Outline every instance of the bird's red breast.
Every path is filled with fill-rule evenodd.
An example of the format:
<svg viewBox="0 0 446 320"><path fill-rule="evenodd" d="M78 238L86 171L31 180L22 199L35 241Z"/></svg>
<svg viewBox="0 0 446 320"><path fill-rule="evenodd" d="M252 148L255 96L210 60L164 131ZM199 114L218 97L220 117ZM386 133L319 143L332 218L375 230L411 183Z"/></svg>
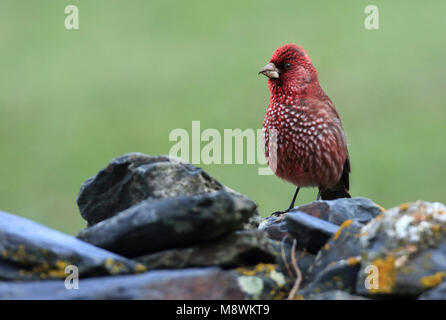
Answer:
<svg viewBox="0 0 446 320"><path fill-rule="evenodd" d="M265 155L269 165L276 175L298 186L310 186L329 187L338 183L341 177L348 154L346 139L338 114L332 102L319 86L317 72L311 62L310 58L302 48L292 43L279 48L274 53L268 65L260 73L269 74L268 86L270 91L270 102L263 123L263 142Z"/></svg>

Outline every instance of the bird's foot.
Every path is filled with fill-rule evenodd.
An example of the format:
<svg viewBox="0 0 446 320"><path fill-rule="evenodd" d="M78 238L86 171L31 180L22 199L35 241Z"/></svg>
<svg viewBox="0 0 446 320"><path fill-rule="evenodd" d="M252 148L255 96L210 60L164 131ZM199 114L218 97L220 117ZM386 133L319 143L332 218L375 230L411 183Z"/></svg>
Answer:
<svg viewBox="0 0 446 320"><path fill-rule="evenodd" d="M288 208L288 209L281 211L277 211L272 213L271 216L279 216L283 214L287 213L293 209L294 208Z"/></svg>

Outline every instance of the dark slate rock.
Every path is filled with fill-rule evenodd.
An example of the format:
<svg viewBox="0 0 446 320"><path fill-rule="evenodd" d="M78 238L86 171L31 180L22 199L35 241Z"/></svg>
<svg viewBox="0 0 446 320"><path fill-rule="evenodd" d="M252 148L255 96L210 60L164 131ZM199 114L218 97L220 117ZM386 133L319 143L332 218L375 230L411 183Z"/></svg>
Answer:
<svg viewBox="0 0 446 320"><path fill-rule="evenodd" d="M226 268L231 268L249 265L255 265L261 262L266 263L276 263L276 253L273 248L273 241L269 239L262 231L255 230L249 231L237 231L210 241L204 243L200 243L192 247L169 249L140 257L136 259L143 264L149 269L175 269L191 267L216 266L220 266Z"/></svg>
<svg viewBox="0 0 446 320"><path fill-rule="evenodd" d="M381 213L383 209L371 200L366 198L344 198L340 199L325 201L316 201L295 208L290 212L303 212L314 217L339 225L348 220L352 220L359 223L364 224ZM260 224L259 228L267 233L270 238L280 241L284 236L289 235L285 219L287 213L284 214L272 215L264 219Z"/></svg>
<svg viewBox="0 0 446 320"><path fill-rule="evenodd" d="M66 278L65 267L69 265L74 265L78 267L80 277L86 277L103 275L132 273L145 270L145 267L123 257L91 245L76 238L59 232L24 218L0 212L0 280L25 280Z"/></svg>
<svg viewBox="0 0 446 320"><path fill-rule="evenodd" d="M338 226L331 223L299 211L290 211L287 215L285 219L288 232L297 240L299 247L304 248L311 252L317 252L339 228Z"/></svg>
<svg viewBox="0 0 446 320"><path fill-rule="evenodd" d="M290 236L288 232L287 226L285 220L286 214L281 214L279 215L272 215L262 220L258 227L261 230L267 233L268 237L271 239L281 241L285 236Z"/></svg>
<svg viewBox="0 0 446 320"><path fill-rule="evenodd" d="M130 257L134 257L161 250L190 246L200 241L214 239L225 234L242 228L249 218L256 214L256 204L251 200L243 196L223 191L196 196L180 196L173 198L154 201L144 201L110 218L83 230L79 233L78 238L102 248Z"/></svg>
<svg viewBox="0 0 446 320"><path fill-rule="evenodd" d="M346 220L329 240L321 249L318 253L311 269L311 278L315 277L330 265L333 265L340 261L344 260L348 262L348 264L357 265L360 261L360 242L359 238L361 230L362 224L350 220Z"/></svg>
<svg viewBox="0 0 446 320"><path fill-rule="evenodd" d="M446 208L443 204L419 201L409 204L404 204L399 207L389 209L362 228L360 237L362 265L356 288L359 294L374 297L391 298L400 297L415 298L424 292L440 284L446 277ZM369 270L374 268L375 272Z"/></svg>
<svg viewBox="0 0 446 320"><path fill-rule="evenodd" d="M164 156L150 156L139 153L131 153L113 159L106 168L102 169L94 176L85 181L81 188L77 201L82 217L91 225L110 217L144 200L153 200L170 198L182 195L187 196L200 195L224 189L222 185L201 169L175 158Z"/></svg>
<svg viewBox="0 0 446 320"><path fill-rule="evenodd" d="M52 280L48 281L28 282L0 283L0 299L39 299L52 300L57 299L61 300L72 299L141 299L178 300L235 299L244 299L248 295L242 291L238 283L238 273L231 271L223 271L217 268L203 268L201 269L167 270L163 271L151 271L139 275L125 276L104 277L81 279L78 284L78 289L67 290L63 281Z"/></svg>
<svg viewBox="0 0 446 320"><path fill-rule="evenodd" d="M355 295L353 295L347 292L339 290L331 290L333 291L329 291L318 294L313 295L309 300L370 300L366 298L361 296Z"/></svg>
<svg viewBox="0 0 446 320"><path fill-rule="evenodd" d="M288 278L295 279L296 275L292 261L292 238L286 238L285 241L278 242L276 241L273 242L273 247L276 253L278 264L282 271ZM304 279L308 276L310 269L313 264L315 259L315 255L307 251L296 248L295 251L295 258L297 262L297 265L302 274Z"/></svg>
<svg viewBox="0 0 446 320"><path fill-rule="evenodd" d="M295 208L294 211L301 211L313 216L330 222L334 224L339 225L348 220L352 220L364 224L368 222L375 217L382 213L383 209L371 200L366 198L356 197L354 198L342 198L334 200L322 201L317 201Z"/></svg>
<svg viewBox="0 0 446 320"><path fill-rule="evenodd" d="M359 263L353 263L349 260L340 260L328 265L321 271L317 273L312 281L306 284L306 286L304 281L304 288L298 293L305 298L311 298L313 295L332 290L342 290L350 293L354 292L360 267Z"/></svg>
<svg viewBox="0 0 446 320"><path fill-rule="evenodd" d="M442 283L430 290L426 291L417 298L420 300L446 300L446 282L442 282Z"/></svg>

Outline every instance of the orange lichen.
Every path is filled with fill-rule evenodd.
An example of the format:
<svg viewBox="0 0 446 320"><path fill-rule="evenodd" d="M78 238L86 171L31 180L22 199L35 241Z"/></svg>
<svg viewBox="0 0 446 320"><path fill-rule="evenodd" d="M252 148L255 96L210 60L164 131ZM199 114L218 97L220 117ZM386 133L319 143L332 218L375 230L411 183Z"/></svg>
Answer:
<svg viewBox="0 0 446 320"><path fill-rule="evenodd" d="M350 267L351 266L357 265L360 261L360 258L358 257L350 257L347 259L347 263Z"/></svg>
<svg viewBox="0 0 446 320"><path fill-rule="evenodd" d="M380 205L376 203L375 204L376 206L380 208L381 212L387 211L386 210L386 209Z"/></svg>
<svg viewBox="0 0 446 320"><path fill-rule="evenodd" d="M326 243L323 248L325 250L329 250L330 246L329 243Z"/></svg>
<svg viewBox="0 0 446 320"><path fill-rule="evenodd" d="M400 205L400 210L402 211L406 211L408 208L408 204L404 203Z"/></svg>
<svg viewBox="0 0 446 320"><path fill-rule="evenodd" d="M343 229L347 228L351 225L353 221L350 219L345 221L344 221L336 232L335 232L334 236L334 240L337 240L339 237Z"/></svg>
<svg viewBox="0 0 446 320"><path fill-rule="evenodd" d="M426 288L431 288L436 286L441 283L446 276L446 272L438 272L433 275L429 276L425 276L420 279L421 284Z"/></svg>
<svg viewBox="0 0 446 320"><path fill-rule="evenodd" d="M377 287L373 286L368 291L373 294L380 293L390 293L394 287L395 283L396 274L397 274L395 266L395 257L389 254L385 259L377 258L372 264L377 267L378 271L377 277L378 281Z"/></svg>

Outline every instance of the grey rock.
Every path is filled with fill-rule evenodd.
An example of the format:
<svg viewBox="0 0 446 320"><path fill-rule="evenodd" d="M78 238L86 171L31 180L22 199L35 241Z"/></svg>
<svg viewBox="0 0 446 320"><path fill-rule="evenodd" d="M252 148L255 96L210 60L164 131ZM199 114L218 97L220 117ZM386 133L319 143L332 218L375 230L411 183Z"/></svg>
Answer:
<svg viewBox="0 0 446 320"><path fill-rule="evenodd" d="M150 156L139 153L131 153L113 159L106 168L102 169L94 176L85 181L81 188L77 201L82 217L87 221L89 226L108 218L144 200L154 200L170 198L178 196L189 196L200 195L225 189L220 183L208 175L205 171L190 164L185 163L178 159L166 156Z"/></svg>
<svg viewBox="0 0 446 320"><path fill-rule="evenodd" d="M277 257L273 247L273 241L267 238L264 232L257 230L251 230L249 231L237 231L207 242L198 244L191 247L170 249L139 257L136 260L142 263L149 269L175 269L192 267L215 266L220 266L226 268L232 268L242 266L256 265L261 262L266 263L276 263Z"/></svg>
<svg viewBox="0 0 446 320"><path fill-rule="evenodd" d="M216 300L261 299L284 298L290 286L276 264L259 264L248 268L243 267L233 270L223 270L217 267L197 268L177 270L156 270L137 275L113 276L81 279L78 284L78 289L67 290L63 280L54 280L23 282L0 283L0 299L38 300L97 299L110 299L114 300L131 299L184 300Z"/></svg>
<svg viewBox="0 0 446 320"><path fill-rule="evenodd" d="M301 211L313 216L330 222L334 224L339 225L348 220L352 220L359 223L365 224L377 216L382 213L383 209L368 198L357 197L353 198L342 198L334 200L323 201L317 201L297 207L293 211Z"/></svg>
<svg viewBox="0 0 446 320"><path fill-rule="evenodd" d="M306 249L311 252L317 252L339 228L338 226L300 211L295 211L293 210L288 213L285 219L288 232L297 240L299 247Z"/></svg>
<svg viewBox="0 0 446 320"><path fill-rule="evenodd" d="M366 298L361 296L355 295L353 295L347 292L339 290L334 290L330 291L327 291L322 293L316 294L315 294L308 300L370 300Z"/></svg>
<svg viewBox="0 0 446 320"><path fill-rule="evenodd" d="M446 282L442 282L442 283L430 290L426 291L418 297L418 300L446 300Z"/></svg>
<svg viewBox="0 0 446 320"><path fill-rule="evenodd" d="M79 233L78 238L102 248L130 257L134 257L162 250L189 246L201 241L213 239L236 230L242 229L244 224L253 216L257 214L255 203L246 197L225 191L214 192L197 196L182 196L154 201L150 200L144 201L112 217L85 229Z"/></svg>
<svg viewBox="0 0 446 320"><path fill-rule="evenodd" d="M327 266L332 265L342 260L348 261L352 265L357 265L360 261L360 242L359 238L361 230L362 224L350 220L346 220L336 232L322 248L318 253L311 269L312 277L314 277L320 272L324 270Z"/></svg>
<svg viewBox="0 0 446 320"><path fill-rule="evenodd" d="M356 288L358 294L373 297L391 298L400 297L415 298L424 292L440 284L446 277L446 208L443 204L418 201L410 204L404 204L399 207L389 209L362 228L360 237L361 253L361 269ZM375 273L367 272L369 268L376 269Z"/></svg>
<svg viewBox="0 0 446 320"><path fill-rule="evenodd" d="M292 254L292 238L285 238L284 241L279 242L275 241L273 243L273 247L276 252L279 267L283 272L290 279L295 279L297 275L293 265ZM294 255L299 269L302 274L304 279L307 277L315 259L315 255L307 251L300 249L296 247Z"/></svg>
<svg viewBox="0 0 446 320"><path fill-rule="evenodd" d="M294 208L291 212L303 212L314 217L330 222L336 225L340 225L347 220L352 220L363 225L381 213L383 209L377 205L370 199L357 197L359 198L346 198L324 201L326 200L316 201ZM264 219L260 224L259 228L267 232L270 238L280 241L284 236L289 235L285 219L288 213L277 215L272 215Z"/></svg>
<svg viewBox="0 0 446 320"><path fill-rule="evenodd" d="M0 280L25 280L66 278L65 267L69 265L75 265L78 269L80 278L86 277L104 275L133 273L146 270L143 266L125 258L82 241L24 218L12 215L4 212L0 212Z"/></svg>
<svg viewBox="0 0 446 320"><path fill-rule="evenodd" d="M287 226L285 220L286 214L282 214L278 215L272 215L262 220L259 225L258 228L263 231L266 232L269 238L275 240L281 241L285 237L290 235L288 232Z"/></svg>
<svg viewBox="0 0 446 320"><path fill-rule="evenodd" d="M304 284L304 288L299 292L303 297L308 298L320 293L335 290L342 290L350 293L354 292L360 267L360 264L355 263L353 264L348 260L340 260L326 266L323 270L317 273L313 279L306 285Z"/></svg>
<svg viewBox="0 0 446 320"><path fill-rule="evenodd" d="M204 268L200 269L169 270L148 272L138 275L90 278L79 280L78 289L67 290L64 281L58 280L5 283L0 283L0 299L43 299L47 300L86 299L151 299L164 300L168 299L191 300L224 299L243 299L248 295L239 288L238 280L238 273L231 271L224 271L217 268Z"/></svg>

